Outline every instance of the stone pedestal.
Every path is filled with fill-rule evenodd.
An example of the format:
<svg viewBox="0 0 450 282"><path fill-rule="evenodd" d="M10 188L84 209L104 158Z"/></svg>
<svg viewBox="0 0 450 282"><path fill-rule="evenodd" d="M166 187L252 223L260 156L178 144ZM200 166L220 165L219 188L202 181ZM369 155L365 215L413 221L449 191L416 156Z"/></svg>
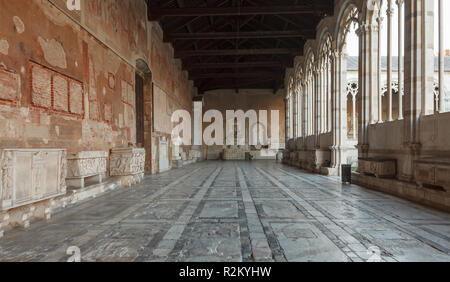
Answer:
<svg viewBox="0 0 450 282"><path fill-rule="evenodd" d="M8 210L59 196L66 193L66 149L2 149L0 152L0 210Z"/></svg>
<svg viewBox="0 0 450 282"><path fill-rule="evenodd" d="M98 183L102 183L102 179L105 174L107 170L107 163L108 153L103 151L89 151L85 152L81 152L74 154L69 154L67 158L67 177L66 182L69 187L81 188L85 188L85 179L91 178L97 178L95 179Z"/></svg>
<svg viewBox="0 0 450 282"><path fill-rule="evenodd" d="M110 161L110 176L119 176L123 178L122 184L126 186L130 186L134 184L138 183L143 179L145 171L145 149L141 148L117 148L111 150Z"/></svg>
<svg viewBox="0 0 450 282"><path fill-rule="evenodd" d="M321 172L322 167L328 167L330 166L331 156L331 151L327 149L317 149L312 151L312 162L313 160L312 167L313 171L319 173Z"/></svg>

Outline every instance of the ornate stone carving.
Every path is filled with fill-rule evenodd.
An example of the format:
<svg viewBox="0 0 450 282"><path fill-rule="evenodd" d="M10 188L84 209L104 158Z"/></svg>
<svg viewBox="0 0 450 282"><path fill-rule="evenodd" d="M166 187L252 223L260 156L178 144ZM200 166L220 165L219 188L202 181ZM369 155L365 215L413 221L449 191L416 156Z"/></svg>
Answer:
<svg viewBox="0 0 450 282"><path fill-rule="evenodd" d="M127 180L123 184L129 186L134 183L138 183L143 179L145 171L145 149L141 148L119 148L111 150L110 161L110 176L118 176L127 177Z"/></svg>
<svg viewBox="0 0 450 282"><path fill-rule="evenodd" d="M380 158L359 158L358 163L358 172L368 175L373 175L377 177L384 178L394 178L396 175L396 159Z"/></svg>
<svg viewBox="0 0 450 282"><path fill-rule="evenodd" d="M106 173L107 169L107 163L108 153L103 151L88 151L86 152L81 152L74 154L70 154L67 158L67 174L68 184L75 187L82 188L84 187L84 179L87 178L97 176L99 182L102 182L102 176Z"/></svg>
<svg viewBox="0 0 450 282"><path fill-rule="evenodd" d="M0 154L0 210L7 210L59 196L66 193L65 173L66 167L66 151L63 149L1 149Z"/></svg>
<svg viewBox="0 0 450 282"><path fill-rule="evenodd" d="M417 184L421 187L425 185L441 187L447 191L450 191L450 159L440 158L431 158L427 159L422 159L415 162L415 179Z"/></svg>

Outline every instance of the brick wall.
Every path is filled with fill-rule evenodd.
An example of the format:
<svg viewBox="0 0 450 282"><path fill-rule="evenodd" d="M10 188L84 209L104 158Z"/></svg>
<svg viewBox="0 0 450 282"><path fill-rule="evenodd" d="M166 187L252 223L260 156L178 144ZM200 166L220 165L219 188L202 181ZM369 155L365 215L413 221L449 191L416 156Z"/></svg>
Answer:
<svg viewBox="0 0 450 282"><path fill-rule="evenodd" d="M179 63L173 59L173 51L170 45L162 43L161 36L152 36L161 32L159 25L147 22L145 1L127 0L99 0L85 1L81 11L75 13L67 11L61 1L0 0L0 41L4 43L0 53L0 147L54 147L67 148L69 152L85 150L108 150L115 146L136 142L135 83L136 59L144 60L155 75L154 83L160 85L168 94L173 96L168 103L174 109L181 107L190 109L194 89L181 70Z"/></svg>

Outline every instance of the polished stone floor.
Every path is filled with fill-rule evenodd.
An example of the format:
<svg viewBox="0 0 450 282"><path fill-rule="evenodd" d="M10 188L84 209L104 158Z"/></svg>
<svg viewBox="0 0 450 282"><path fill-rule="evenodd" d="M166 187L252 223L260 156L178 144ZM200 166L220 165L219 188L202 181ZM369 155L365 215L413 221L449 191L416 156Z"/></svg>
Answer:
<svg viewBox="0 0 450 282"><path fill-rule="evenodd" d="M48 222L36 222L26 231L16 229L8 233L0 241L0 261L68 261L67 249L72 246L79 248L82 261L238 261L409 261L450 261L450 215L436 211L387 195L355 186L341 185L338 179L311 174L272 162L211 162L200 163L159 175L149 176L140 184L131 189L118 189L97 198L59 212Z"/></svg>

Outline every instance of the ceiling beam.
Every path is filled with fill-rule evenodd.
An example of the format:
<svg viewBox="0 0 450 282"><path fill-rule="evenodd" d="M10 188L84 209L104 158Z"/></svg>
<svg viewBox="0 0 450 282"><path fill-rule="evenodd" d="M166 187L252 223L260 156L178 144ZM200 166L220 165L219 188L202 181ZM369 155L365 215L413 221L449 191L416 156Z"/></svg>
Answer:
<svg viewBox="0 0 450 282"><path fill-rule="evenodd" d="M284 30L280 31L265 31L243 32L217 32L195 33L178 33L166 34L164 37L164 42L172 42L178 40L203 40L207 39L212 40L237 39L238 38L242 39L249 38L251 39L266 38L314 38L315 34L314 30L306 30L302 31L290 30Z"/></svg>
<svg viewBox="0 0 450 282"><path fill-rule="evenodd" d="M202 93L206 91L217 89L237 89L250 86L251 85L258 85L265 84L269 83L278 79L279 78L264 78L262 79L241 80L237 80L233 82L218 82L213 81L213 83L208 83L199 87L199 92Z"/></svg>
<svg viewBox="0 0 450 282"><path fill-rule="evenodd" d="M189 73L189 79L195 80L199 79L220 78L218 79L231 78L274 78L281 79L282 75L282 73L264 72L245 72L243 73Z"/></svg>
<svg viewBox="0 0 450 282"><path fill-rule="evenodd" d="M276 61L262 61L260 62L247 62L225 63L198 63L187 65L183 67L185 70L202 69L212 69L233 68L262 68L266 67L277 68L282 68L283 66L282 62Z"/></svg>
<svg viewBox="0 0 450 282"><path fill-rule="evenodd" d="M187 17L210 16L232 16L255 15L285 15L289 14L296 15L314 14L320 12L330 12L330 6L320 6L316 5L314 8L310 5L288 5L284 6L268 6L264 7L260 6L234 7L206 7L184 8L160 8L153 6L148 8L149 21L157 21L164 17Z"/></svg>
<svg viewBox="0 0 450 282"><path fill-rule="evenodd" d="M282 48L275 49L229 49L219 50L195 50L175 51L175 58L181 58L197 56L233 56L256 55L270 55L274 54L281 55L301 55L303 51L302 49Z"/></svg>

